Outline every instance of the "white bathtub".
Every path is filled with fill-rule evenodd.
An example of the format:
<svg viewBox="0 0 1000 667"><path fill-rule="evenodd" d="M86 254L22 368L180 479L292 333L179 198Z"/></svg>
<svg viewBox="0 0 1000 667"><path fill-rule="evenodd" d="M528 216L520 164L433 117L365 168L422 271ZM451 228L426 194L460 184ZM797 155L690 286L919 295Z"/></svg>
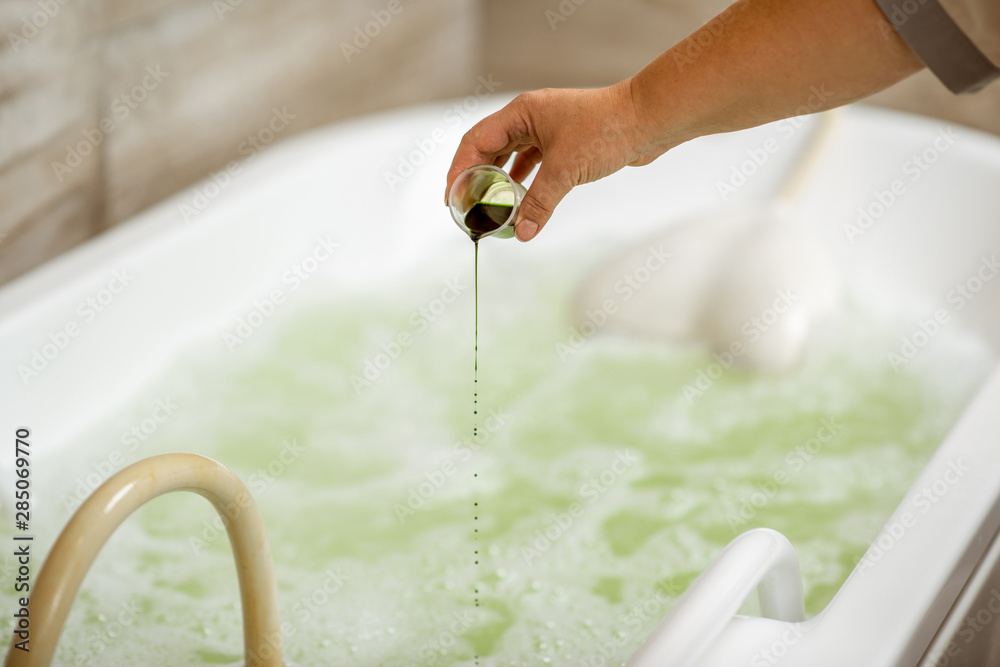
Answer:
<svg viewBox="0 0 1000 667"><path fill-rule="evenodd" d="M386 279L406 272L427 248L447 246L467 255L469 242L458 234L442 203L445 171L464 127L505 100L484 101L466 124L456 125L451 104L429 106L355 121L296 138L240 166L236 177L221 176L167 201L0 290L0 433L30 426L39 466L164 368L186 344L212 336L231 330L296 262L330 239L346 249L308 277L312 287ZM806 195L802 212L837 258L846 281L856 293L895 301L930 319L940 308L1000 351L1000 280L985 280L958 313L948 291L972 279L1000 247L1000 140L967 129L871 108L849 108L836 143ZM736 615L697 660L700 665L905 665L917 665L1000 524L1000 373L993 373L899 506L882 536L823 613L801 625ZM809 120L701 140L677 149L648 168L631 169L577 191L565 201L550 228L533 243L487 241L497 258L516 252L538 260L597 243L623 247L661 228L666 221L763 200L773 189L809 132ZM856 223L858 206L870 207L897 178L904 183L904 191L851 243L844 222ZM717 183L731 181L733 169L766 144L778 147L724 204ZM910 521L916 497L961 464L963 477L920 520ZM2 484L5 503L13 483L6 459ZM39 497L34 509L45 512L45 498ZM925 154L926 171L913 158Z"/></svg>

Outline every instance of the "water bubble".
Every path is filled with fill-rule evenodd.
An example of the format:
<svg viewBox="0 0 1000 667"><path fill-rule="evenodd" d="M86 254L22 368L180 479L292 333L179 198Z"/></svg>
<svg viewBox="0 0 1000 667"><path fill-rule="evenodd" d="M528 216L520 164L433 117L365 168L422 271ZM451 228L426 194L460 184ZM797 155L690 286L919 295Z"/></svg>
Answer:
<svg viewBox="0 0 1000 667"><path fill-rule="evenodd" d="M319 613L313 614L308 628L302 625L303 635L324 648L318 652L326 664L403 664L407 655L427 641L434 639L454 619L449 615L455 611L462 613L467 609L483 620L475 622L487 626L485 619L512 613L511 640L504 639L504 651L497 650L496 664L517 667L532 664L558 662L558 655L565 655L565 665L580 664L586 660L599 660L595 648L615 635L621 605L612 603L592 591L595 584L611 576L622 578L621 589L627 598L636 591L646 591L671 573L670 569L661 572L660 567L666 561L685 572L692 563L710 559L718 545L701 533L703 528L710 534L719 534L727 528L722 512L719 517L705 515L704 521L686 520L675 522L676 528L659 532L632 556L624 558L615 555L603 531L617 512L662 516L668 513L699 512L711 502L735 502L742 494L752 473L744 469L759 464L763 469L766 456L756 463L742 450L709 466L696 466L692 471L669 471L665 479L678 479L679 491L674 483L633 487L630 481L613 487L615 496L608 496L599 510L582 517L567 539L566 548L551 551L538 561L525 564L520 549L527 536L520 518L505 527L508 532L498 539L482 540L474 546L472 535L449 536L455 516L463 516L470 496L459 494L449 500L444 493L435 501L456 514L443 511L432 522L426 514L420 522L415 521L390 539L385 528L394 527L391 516L386 522L373 521L366 536L359 531L359 540L371 539L373 547L387 547L369 564L338 551L336 540L314 545L308 531L315 517L297 519L295 533L305 537L302 542L288 542L290 522L273 524L272 542L282 554L276 554L280 590L287 592L315 582L319 562L328 562L332 568L351 562L358 578L331 596L327 606ZM495 518L505 517L507 499L529 503L551 491L569 497L577 493L578 478L571 471L583 468L595 473L608 465L610 450L597 442L590 453L586 447L567 449L568 455L539 463L532 457L534 444L519 434L502 448L494 448L499 472L488 482L498 484L495 497L490 499ZM377 497L379 490L398 494L397 474L409 469L423 472L426 456L418 456L406 447L400 447L401 457L410 459L402 463L392 461L382 479L374 477L355 480L376 492L368 496L348 478L333 484L284 490L276 486L260 506L267 516L280 516L303 507L318 507L329 498L331 509L342 511L357 508L361 517L376 504L359 498ZM201 636L202 627L209 620L219 622L222 635L240 626L229 623L230 616L217 617L207 611L186 608L189 599L174 589L170 582L187 580L189 567L171 569L161 582L150 584L149 607L155 607L149 618L156 626L180 628L202 645L210 641ZM679 410L680 414L668 417L680 425L671 426L680 434L680 450L689 449L714 433L721 433L728 442L735 425L702 424L690 410ZM844 576L838 565L839 546L831 542L818 541L819 545L830 549L804 561L804 573L809 581L833 582ZM270 392L263 399L246 390L249 406L267 416L268 410L259 410L264 400L275 401L274 412L282 412L287 405L276 403L284 399L291 408L295 408L295 400L310 407L331 394L310 395L325 389L304 383L308 391ZM368 420L358 420L372 436L370 441L348 436L340 446L348 456L344 461L347 469L359 469L367 463L361 450L371 442L397 442L392 433L378 431L378 425ZM470 590L476 577L485 575L495 595L498 589L505 595L496 601L496 609L472 608ZM771 408L761 401L769 395L752 398L737 422L735 433L754 430L759 408L767 419ZM232 561L214 548L203 555L201 563L207 564L206 573L222 573L232 578ZM220 590L223 583L231 590L230 580L220 576L218 586L208 591L237 621L240 603ZM227 449L216 448L212 453L226 452L225 459L250 472L254 469L244 457L248 449L237 447L233 437ZM375 393L365 393L344 416L361 407L366 411L378 407L382 413L391 416L394 405L374 402ZM472 666L468 637L458 640L463 648L442 652L455 662L468 657L464 664ZM504 484L519 476L524 477L529 494L507 494ZM169 554L166 541L146 533L142 538L150 541L143 549ZM82 600L89 608L87 615L89 630L101 631L96 621L99 602ZM553 448L566 434L563 428L552 428L542 445ZM439 440L436 428L429 419L424 433L417 432L412 440ZM471 567L472 549L493 560L481 560L487 565L480 569ZM655 451L653 439L636 436L636 448ZM813 477L819 477L821 466L817 462L814 475L806 470L798 481L806 488ZM303 413L289 413L289 423L313 421L308 410ZM402 424L408 419L385 419L386 424L400 423L399 431L423 428L418 424ZM595 358L603 364L614 362L600 351L601 341L594 340ZM664 412L653 400L649 406L638 406L637 412ZM270 452L273 443L262 440L254 456ZM876 482L890 486L896 484L895 478L880 473ZM880 469L895 469L888 465L880 467L868 465L873 480ZM222 432L227 429L209 419L206 427ZM844 409L850 409L855 398L845 393ZM799 426L803 432L813 424L804 416ZM568 402L576 400L575 391L563 391ZM360 654L360 645L352 646L363 639L365 643L364 661ZM450 661L438 658L435 667L446 667ZM397 454L383 449L387 462ZM376 610L373 616L367 612L359 613L364 606ZM303 655L308 654L309 642L302 641ZM903 460L889 459L903 471ZM0 618L0 626L10 628L11 622ZM438 410L429 404L427 414L433 416ZM642 467L656 469L657 465L644 461ZM919 465L905 472L915 475L919 472ZM537 410L539 418L551 418L542 410ZM330 400L332 415L341 416ZM333 443L328 454L340 454ZM268 383L271 375L262 375L260 382ZM856 511L846 515L857 523ZM670 594L675 597L680 593L671 585ZM704 400L717 402L718 393ZM823 406L823 401L817 401L816 415ZM882 521L875 521L872 530L876 532ZM381 386L391 388L392 380L388 379ZM163 562L157 561L148 566L159 568ZM773 422L784 423L774 412ZM354 501L346 494L356 494L360 500ZM399 629L388 627L390 623L400 623ZM107 614L113 622L117 611ZM770 474L773 470L768 467L760 473ZM441 354L442 359L449 360L454 356ZM425 590L421 589L425 582L433 582ZM788 381L790 387L800 386L796 382ZM784 448L779 441L772 448ZM530 486L538 487L537 493L531 492ZM445 394L442 402L449 403L449 397ZM656 427L635 429L655 431ZM463 519L455 525L467 526ZM400 641L395 643L395 634L400 634ZM612 659L607 661L608 667L615 665ZM400 392L395 398L409 397ZM836 460L832 447L828 453ZM497 567L505 562L512 567ZM554 389L569 387L557 384ZM109 619L101 615L102 624ZM560 618L558 625L550 619ZM530 424L524 433L532 432ZM430 655L437 658L436 649ZM581 416L589 418L583 410Z"/></svg>

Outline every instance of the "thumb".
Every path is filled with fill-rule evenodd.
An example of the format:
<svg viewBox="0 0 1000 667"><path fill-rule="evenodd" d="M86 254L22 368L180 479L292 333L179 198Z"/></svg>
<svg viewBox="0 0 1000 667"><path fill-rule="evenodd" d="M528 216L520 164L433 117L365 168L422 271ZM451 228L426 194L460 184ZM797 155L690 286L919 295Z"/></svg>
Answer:
<svg viewBox="0 0 1000 667"><path fill-rule="evenodd" d="M545 226L557 205L573 187L567 173L550 166L551 162L543 161L538 172L521 203L515 227L515 234L520 241L530 241Z"/></svg>

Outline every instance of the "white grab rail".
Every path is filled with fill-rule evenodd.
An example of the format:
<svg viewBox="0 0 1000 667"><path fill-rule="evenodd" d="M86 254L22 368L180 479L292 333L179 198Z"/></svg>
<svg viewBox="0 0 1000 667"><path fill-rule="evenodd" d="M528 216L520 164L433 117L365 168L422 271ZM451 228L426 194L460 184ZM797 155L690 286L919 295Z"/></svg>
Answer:
<svg viewBox="0 0 1000 667"><path fill-rule="evenodd" d="M177 453L150 457L127 467L110 478L91 494L72 517L53 546L31 591L28 607L33 637L29 652L16 649L16 628L5 663L6 667L47 667L51 662L59 635L80 585L95 558L109 537L130 514L151 499L172 491L189 490L207 498L223 518L236 562L243 612L245 665L256 667L281 667L281 634L271 553L261 517L249 492L236 475L218 462L200 455Z"/></svg>
<svg viewBox="0 0 1000 667"><path fill-rule="evenodd" d="M694 664L737 612L749 594L757 587L762 616L795 623L804 620L803 590L799 567L792 545L782 534L770 529L760 528L741 534L730 543L696 579L646 641L630 659L627 667L686 667Z"/></svg>

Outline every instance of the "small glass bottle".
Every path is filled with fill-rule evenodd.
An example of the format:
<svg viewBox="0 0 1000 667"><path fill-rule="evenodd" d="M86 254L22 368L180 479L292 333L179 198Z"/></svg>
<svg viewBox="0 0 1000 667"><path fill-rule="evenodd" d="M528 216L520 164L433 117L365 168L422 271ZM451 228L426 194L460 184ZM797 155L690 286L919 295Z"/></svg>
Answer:
<svg viewBox="0 0 1000 667"><path fill-rule="evenodd" d="M474 241L490 236L498 238L514 238L514 223L527 188L512 179L504 170L492 165L476 165L462 172L455 180L449 192L448 202L452 217L460 229Z"/></svg>

